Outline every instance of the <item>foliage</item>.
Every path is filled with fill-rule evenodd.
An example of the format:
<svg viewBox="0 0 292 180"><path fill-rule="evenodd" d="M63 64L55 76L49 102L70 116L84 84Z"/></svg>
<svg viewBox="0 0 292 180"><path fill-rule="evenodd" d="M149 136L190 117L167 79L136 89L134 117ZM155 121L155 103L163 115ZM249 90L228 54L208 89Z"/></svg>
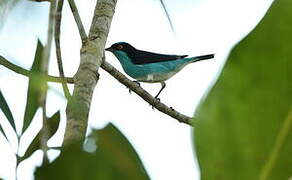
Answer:
<svg viewBox="0 0 292 180"><path fill-rule="evenodd" d="M292 136L291 129L292 119L291 115L292 107L292 73L291 69L292 65L291 37L292 31L292 1L282 0L277 0L272 6L262 21L251 34L244 39L233 49L220 77L206 99L199 108L196 117L199 121L194 130L195 146L201 170L201 175L202 179L221 179L228 180L234 179L243 180L250 179L288 179L292 173L292 141L288 141Z"/></svg>
<svg viewBox="0 0 292 180"><path fill-rule="evenodd" d="M42 77L41 73L42 59L43 50L44 48L40 41L38 41L37 46L35 57L33 64L31 68L31 72L35 74L35 75L29 78L29 82L27 95L27 99L25 111L23 127L22 132L23 132L27 129L31 122L37 110L40 106L40 100L42 92L46 88L46 84Z"/></svg>
<svg viewBox="0 0 292 180"><path fill-rule="evenodd" d="M27 103L26 103L24 119L23 132L25 131L30 124L37 110L40 106L40 101L39 103L41 92L44 91L47 86L46 82L45 82L40 70L42 65L41 60L42 60L43 46L40 41L38 41L35 56L32 67L31 68L31 72L33 76L29 78L29 82L27 94ZM14 119L10 109L0 89L0 108L3 112L16 134L16 129ZM5 137L5 134L3 130L2 130L3 133ZM0 129L2 129L1 126Z"/></svg>
<svg viewBox="0 0 292 180"><path fill-rule="evenodd" d="M278 0L273 5L267 15L254 31L234 48L218 81L200 107L196 118L199 119L194 132L196 150L201 170L202 179L287 179L292 175L292 170L286 167L292 167L292 160L290 156L292 152L292 142L287 140L292 138L291 128L292 124L292 77L291 64L292 54L291 48L292 20L291 12L292 8L292 2L287 0ZM45 164L36 170L36 179L69 179L73 180L86 179L126 179L150 179L139 157L130 143L114 125L110 124L102 130L94 130L87 140L84 147L87 152L75 144L64 148L59 158L50 164ZM28 128L40 104L41 95L47 90L47 85L40 70L42 65L43 45L38 42L35 58L30 72L35 74L30 77L22 133ZM15 121L3 94L0 89L0 108L16 133ZM45 148L41 146L40 132L30 145L24 156L20 158L17 154L17 165L38 149ZM60 120L60 110L48 119L48 137L52 136L58 128ZM172 28L171 21L163 0L160 0ZM0 130L6 138L5 132L0 125Z"/></svg>
<svg viewBox="0 0 292 180"><path fill-rule="evenodd" d="M0 91L0 108L6 117L10 124L13 128L15 131L16 133L16 129L13 116L9 107L6 101L4 96L3 95L1 91L1 88ZM7 140L7 137L0 124L0 130L6 138Z"/></svg>
<svg viewBox="0 0 292 180"><path fill-rule="evenodd" d="M39 132L35 138L33 140L26 151L24 155L20 159L21 161L27 159L25 158L29 158L36 150L41 149L41 133ZM58 111L49 118L48 119L48 123L49 127L47 127L48 129L48 136L51 137L55 134L59 126L60 120L60 111Z"/></svg>
<svg viewBox="0 0 292 180"><path fill-rule="evenodd" d="M49 179L68 179L72 180L89 179L114 180L118 179L125 180L138 180L149 179L149 178L143 166L141 161L132 146L122 133L113 125L111 123L103 129L93 131L91 135L87 139L85 147L89 152L84 151L76 145L72 145L66 148L59 158L51 164L47 164L37 169L36 174L36 179L46 180Z"/></svg>
<svg viewBox="0 0 292 180"><path fill-rule="evenodd" d="M33 64L31 68L31 73L33 73L33 76L29 78L29 82L27 94L27 101L25 109L23 132L29 126L37 110L40 106L40 96L45 89L47 88L47 84L44 80L43 76L40 71L42 64L41 62L42 58L43 49L43 45L38 41L34 60ZM24 156L20 157L16 151L17 161L17 165L27 158L33 153L37 150L41 148L41 132L39 132L30 145L24 155ZM15 123L12 113L8 105L4 96L0 89L0 108L9 122L13 129L15 134L17 134L16 130ZM47 117L48 124L47 130L47 134L50 139L53 135L57 130L59 125L60 119L60 111L58 111L51 117ZM0 125L0 130L5 137L8 142L8 139L4 131ZM22 134L17 138L20 140Z"/></svg>

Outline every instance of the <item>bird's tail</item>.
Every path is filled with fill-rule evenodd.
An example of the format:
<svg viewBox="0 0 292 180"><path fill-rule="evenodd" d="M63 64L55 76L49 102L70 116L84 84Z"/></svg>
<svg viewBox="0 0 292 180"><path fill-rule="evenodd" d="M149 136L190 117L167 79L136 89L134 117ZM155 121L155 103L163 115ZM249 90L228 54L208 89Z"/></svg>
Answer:
<svg viewBox="0 0 292 180"><path fill-rule="evenodd" d="M196 56L191 58L192 60L192 62L197 62L198 61L210 59L214 58L214 54L207 54L209 55Z"/></svg>

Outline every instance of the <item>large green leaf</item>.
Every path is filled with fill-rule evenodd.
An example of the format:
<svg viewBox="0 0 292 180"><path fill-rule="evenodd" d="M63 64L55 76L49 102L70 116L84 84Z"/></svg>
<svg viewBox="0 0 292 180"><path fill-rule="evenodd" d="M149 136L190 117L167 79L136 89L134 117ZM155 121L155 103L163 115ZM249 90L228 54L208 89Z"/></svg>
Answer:
<svg viewBox="0 0 292 180"><path fill-rule="evenodd" d="M266 179L263 175L267 175L267 179L280 180L288 179L292 174L292 141L291 122L292 98L292 0L276 0L264 18L254 30L233 49L221 75L204 102L199 107L196 117L199 121L194 130L195 146L201 171L201 175L202 179L218 180L241 180Z"/></svg>
<svg viewBox="0 0 292 180"><path fill-rule="evenodd" d="M22 132L24 132L30 124L37 110L40 106L40 97L43 91L45 90L46 84L41 74L41 63L43 50L43 46L39 40L38 42L34 60L33 64L31 68L31 72L35 74L33 76L29 78L29 82L27 95L27 99L25 111L23 126Z"/></svg>
<svg viewBox="0 0 292 180"><path fill-rule="evenodd" d="M101 130L94 131L88 139L86 146L87 148L92 150L97 147L96 151L91 153L86 152L74 146L68 147L62 152L60 157L51 164L44 165L43 167L37 169L36 174L36 179L45 180L49 180L54 179L59 180L63 180L67 179L74 180L86 179L91 180L138 180L149 179L149 178L143 166L141 161L132 146L123 134L113 125L111 124Z"/></svg>
<svg viewBox="0 0 292 180"><path fill-rule="evenodd" d="M1 88L0 91L0 108L6 117L10 124L13 128L16 133L16 129L14 119L10 109L5 99L5 98L2 93ZM2 131L5 136L4 130L3 132L2 128L0 128Z"/></svg>

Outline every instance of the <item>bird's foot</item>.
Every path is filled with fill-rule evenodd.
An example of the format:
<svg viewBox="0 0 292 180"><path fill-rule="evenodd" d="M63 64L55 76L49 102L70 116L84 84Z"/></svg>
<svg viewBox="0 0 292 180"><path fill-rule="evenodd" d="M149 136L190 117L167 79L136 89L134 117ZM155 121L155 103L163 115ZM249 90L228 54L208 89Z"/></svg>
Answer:
<svg viewBox="0 0 292 180"><path fill-rule="evenodd" d="M154 104L157 104L155 103L160 102L160 98L156 97L155 96L155 100ZM152 106L153 111L155 109L153 105Z"/></svg>
<svg viewBox="0 0 292 180"><path fill-rule="evenodd" d="M134 80L133 82L136 83L140 88L141 85L139 81Z"/></svg>
<svg viewBox="0 0 292 180"><path fill-rule="evenodd" d="M139 81L134 80L134 81L131 82L136 83L140 88L141 85ZM129 92L131 95L131 91L132 92L130 88L129 87Z"/></svg>

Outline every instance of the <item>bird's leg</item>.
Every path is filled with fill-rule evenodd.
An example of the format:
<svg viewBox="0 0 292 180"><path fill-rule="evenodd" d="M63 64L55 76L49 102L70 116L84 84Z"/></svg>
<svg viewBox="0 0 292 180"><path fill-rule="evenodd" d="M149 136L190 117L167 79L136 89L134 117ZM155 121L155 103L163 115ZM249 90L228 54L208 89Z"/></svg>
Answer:
<svg viewBox="0 0 292 180"><path fill-rule="evenodd" d="M158 93L155 97L155 99L161 100L158 98L158 97L162 91L166 86L166 84L163 80L163 82L161 82L161 86L162 86Z"/></svg>
<svg viewBox="0 0 292 180"><path fill-rule="evenodd" d="M133 82L137 84L139 86L140 86L140 82L135 80Z"/></svg>
<svg viewBox="0 0 292 180"><path fill-rule="evenodd" d="M134 80L133 82L135 83L140 87L141 86L139 81ZM131 95L131 89L129 87L129 92Z"/></svg>
<svg viewBox="0 0 292 180"><path fill-rule="evenodd" d="M162 86L158 93L154 98L159 102L160 102L160 98L158 98L158 97L162 91L166 86L166 83L165 82L161 82L161 86ZM154 110L154 106L152 106L153 111Z"/></svg>

